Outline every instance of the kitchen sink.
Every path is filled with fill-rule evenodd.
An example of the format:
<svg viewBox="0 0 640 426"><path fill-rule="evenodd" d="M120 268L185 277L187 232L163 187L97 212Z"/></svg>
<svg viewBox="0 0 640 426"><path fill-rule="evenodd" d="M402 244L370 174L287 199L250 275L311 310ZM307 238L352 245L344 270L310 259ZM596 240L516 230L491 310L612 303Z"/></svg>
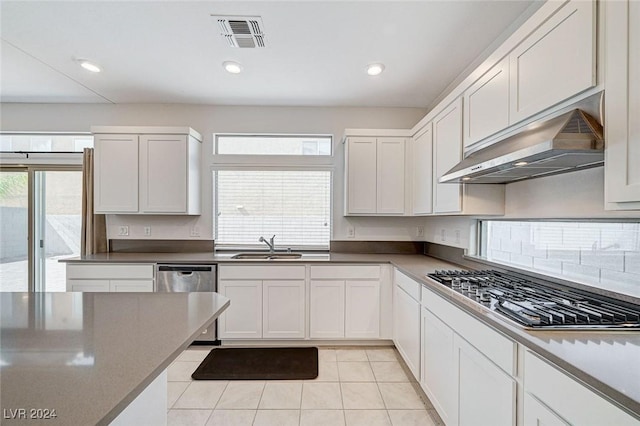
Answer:
<svg viewBox="0 0 640 426"><path fill-rule="evenodd" d="M231 257L231 259L237 259L270 260L278 260L299 259L302 257L302 253L275 253L271 254L267 253L239 253Z"/></svg>

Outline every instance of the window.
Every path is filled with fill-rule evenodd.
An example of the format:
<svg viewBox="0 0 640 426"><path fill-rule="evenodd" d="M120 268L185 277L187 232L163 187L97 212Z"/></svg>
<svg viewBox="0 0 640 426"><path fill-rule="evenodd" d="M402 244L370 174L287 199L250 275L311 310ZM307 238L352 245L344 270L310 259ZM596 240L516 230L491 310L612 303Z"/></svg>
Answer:
<svg viewBox="0 0 640 426"><path fill-rule="evenodd" d="M275 234L276 249L317 250L328 250L331 233L331 197L332 179L331 136L281 135L259 136L233 135L218 135L214 138L218 154L214 155L214 170L215 238L217 248L267 248L257 240L262 236L268 239Z"/></svg>
<svg viewBox="0 0 640 426"><path fill-rule="evenodd" d="M634 296L640 298L640 222L574 222L514 221L481 221L480 255L488 260L532 270L540 273L586 284Z"/></svg>
<svg viewBox="0 0 640 426"><path fill-rule="evenodd" d="M234 155L268 155L307 156L331 156L332 137L328 135L216 135L215 140L215 154Z"/></svg>
<svg viewBox="0 0 640 426"><path fill-rule="evenodd" d="M11 134L5 133L0 136L0 151L5 152L31 152L35 153L46 152L82 152L84 147L93 147L93 136L81 134L21 134Z"/></svg>

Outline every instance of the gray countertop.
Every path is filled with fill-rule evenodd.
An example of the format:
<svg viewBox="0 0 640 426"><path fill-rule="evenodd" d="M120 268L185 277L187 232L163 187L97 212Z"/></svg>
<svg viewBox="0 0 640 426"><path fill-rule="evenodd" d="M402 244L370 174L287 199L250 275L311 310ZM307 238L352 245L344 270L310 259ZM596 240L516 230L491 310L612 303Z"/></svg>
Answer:
<svg viewBox="0 0 640 426"><path fill-rule="evenodd" d="M209 253L121 253L101 254L79 258L68 259L67 262L125 262L174 263L243 263L342 263L389 263L481 321L496 329L550 361L573 377L589 386L627 411L640 418L640 332L618 331L529 331L520 327L446 287L426 278L426 274L438 269L453 269L461 267L451 263L422 255L364 254L349 254L337 253L310 255L294 261L263 261L231 260L229 255Z"/></svg>
<svg viewBox="0 0 640 426"><path fill-rule="evenodd" d="M43 423L71 425L108 424L152 382L229 304L229 299L215 293L88 293L0 293L1 319L0 376L2 409L56 409L57 418ZM32 424L28 421L3 419L3 424ZM31 420L34 424L43 420Z"/></svg>

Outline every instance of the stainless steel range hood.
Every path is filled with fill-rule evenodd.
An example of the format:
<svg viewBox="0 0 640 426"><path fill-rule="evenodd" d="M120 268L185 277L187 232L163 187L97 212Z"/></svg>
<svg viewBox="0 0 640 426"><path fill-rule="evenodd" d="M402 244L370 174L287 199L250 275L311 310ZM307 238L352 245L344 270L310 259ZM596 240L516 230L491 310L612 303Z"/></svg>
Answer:
<svg viewBox="0 0 640 426"><path fill-rule="evenodd" d="M572 171L602 165L604 160L604 143L602 126L590 115L578 108L547 121L533 123L520 132L505 139L471 154L440 178L441 183L451 183L484 184L491 183L500 184Z"/></svg>

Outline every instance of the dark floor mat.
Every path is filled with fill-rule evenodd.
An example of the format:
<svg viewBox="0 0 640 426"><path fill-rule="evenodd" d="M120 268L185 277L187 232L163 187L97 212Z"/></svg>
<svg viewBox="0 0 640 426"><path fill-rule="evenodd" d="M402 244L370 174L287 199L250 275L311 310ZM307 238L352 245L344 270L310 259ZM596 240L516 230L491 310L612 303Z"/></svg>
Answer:
<svg viewBox="0 0 640 426"><path fill-rule="evenodd" d="M314 379L318 376L318 349L314 347L294 348L218 348L211 351L191 376L196 380L291 380Z"/></svg>

